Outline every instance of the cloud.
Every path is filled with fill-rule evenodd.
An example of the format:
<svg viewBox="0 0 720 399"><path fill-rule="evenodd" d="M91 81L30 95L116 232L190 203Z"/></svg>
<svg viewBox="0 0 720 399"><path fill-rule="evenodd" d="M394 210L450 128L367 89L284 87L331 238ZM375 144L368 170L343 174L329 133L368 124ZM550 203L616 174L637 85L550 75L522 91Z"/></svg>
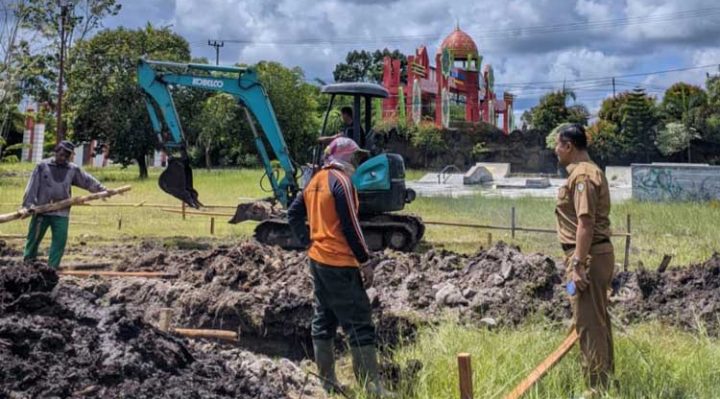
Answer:
<svg viewBox="0 0 720 399"><path fill-rule="evenodd" d="M331 79L335 64L343 61L348 51L355 49L397 48L409 55L418 45L427 45L433 54L443 37L450 33L457 23L474 38L486 62L494 65L498 83L568 81L568 86L577 86L578 99L591 107L613 90L610 84L578 85L573 80L720 62L720 51L716 49L720 30L720 5L714 0L551 0L533 1L521 0L460 2L401 0L384 1L376 0L144 0L124 3L121 15L112 18L112 24L134 27L144 26L148 21L160 25L173 24L173 28L191 43L194 56L214 57L214 50L206 44L208 39L239 39L246 43L226 43L221 52L221 63L252 63L262 60L278 61L289 66L301 66L309 78ZM637 78L630 81L662 88L681 78L703 83L705 70ZM519 103L529 107L546 90L563 86L558 82L550 84L505 86L520 96ZM319 39L332 40L336 43L286 44L293 41L311 41Z"/></svg>

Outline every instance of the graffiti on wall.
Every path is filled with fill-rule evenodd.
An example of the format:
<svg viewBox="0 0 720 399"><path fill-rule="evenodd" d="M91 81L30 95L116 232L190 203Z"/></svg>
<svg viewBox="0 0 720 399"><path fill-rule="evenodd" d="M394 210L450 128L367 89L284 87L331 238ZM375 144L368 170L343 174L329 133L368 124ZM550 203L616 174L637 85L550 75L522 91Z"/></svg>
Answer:
<svg viewBox="0 0 720 399"><path fill-rule="evenodd" d="M632 167L632 174L633 198L646 201L707 201L720 199L720 168L713 167L701 168L696 168L665 166L654 166L645 165Z"/></svg>

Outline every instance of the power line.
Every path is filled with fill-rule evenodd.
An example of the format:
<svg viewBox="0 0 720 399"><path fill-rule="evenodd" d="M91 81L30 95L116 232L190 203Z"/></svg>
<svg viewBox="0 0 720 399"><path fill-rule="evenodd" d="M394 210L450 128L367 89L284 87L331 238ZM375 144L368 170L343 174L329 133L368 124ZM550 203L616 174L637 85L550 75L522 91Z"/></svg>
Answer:
<svg viewBox="0 0 720 399"><path fill-rule="evenodd" d="M667 22L692 18L705 18L720 15L720 7L707 8L682 11L671 13L583 22L572 22L557 24L482 30L472 30L468 32L477 39L498 38L504 38L515 39L531 35L562 33L587 30L611 28L643 24ZM269 40L241 39L226 38L220 40L235 44L270 45L355 45L369 43L390 43L425 40L438 40L442 37L436 33L431 35L401 35L370 38L354 37L343 37L327 38L313 37Z"/></svg>

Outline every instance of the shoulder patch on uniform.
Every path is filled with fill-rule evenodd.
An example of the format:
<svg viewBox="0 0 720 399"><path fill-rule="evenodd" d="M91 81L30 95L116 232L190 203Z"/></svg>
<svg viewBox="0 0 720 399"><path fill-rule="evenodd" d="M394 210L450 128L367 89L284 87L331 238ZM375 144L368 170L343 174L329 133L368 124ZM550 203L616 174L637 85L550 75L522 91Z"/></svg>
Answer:
<svg viewBox="0 0 720 399"><path fill-rule="evenodd" d="M585 188L585 183L583 182L581 182L577 184L576 188L578 192L583 192Z"/></svg>

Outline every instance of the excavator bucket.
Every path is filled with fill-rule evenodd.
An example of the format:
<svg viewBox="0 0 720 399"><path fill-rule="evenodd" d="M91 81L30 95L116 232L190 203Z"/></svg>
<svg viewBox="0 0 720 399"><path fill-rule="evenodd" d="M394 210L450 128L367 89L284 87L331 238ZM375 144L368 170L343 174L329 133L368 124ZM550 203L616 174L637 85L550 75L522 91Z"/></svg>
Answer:
<svg viewBox="0 0 720 399"><path fill-rule="evenodd" d="M192 171L187 158L169 158L168 165L164 172L160 175L159 182L160 188L167 193L177 198L194 208L199 208L203 205L198 201L198 193L193 186Z"/></svg>
<svg viewBox="0 0 720 399"><path fill-rule="evenodd" d="M252 202L244 203L237 206L235 214L229 223L234 224L240 223L247 220L262 221L275 217L278 217L282 215L282 209L277 206L273 201L265 200L260 200Z"/></svg>

